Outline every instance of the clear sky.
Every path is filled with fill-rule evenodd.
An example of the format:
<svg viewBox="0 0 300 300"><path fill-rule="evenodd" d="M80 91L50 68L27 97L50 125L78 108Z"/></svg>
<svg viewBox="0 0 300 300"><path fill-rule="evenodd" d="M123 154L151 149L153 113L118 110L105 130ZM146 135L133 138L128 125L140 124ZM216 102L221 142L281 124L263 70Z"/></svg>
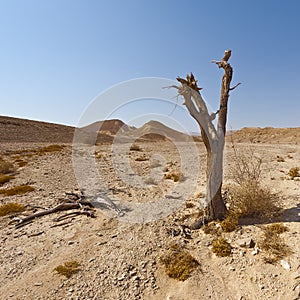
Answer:
<svg viewBox="0 0 300 300"><path fill-rule="evenodd" d="M234 129L248 126L300 127L300 121L300 20L300 0L209 1L199 0L174 1L156 0L97 1L93 0L0 0L0 115L5 115L72 125L76 125L87 107L95 97L112 86L127 80L143 77L160 77L174 80L178 75L183 76L192 71L203 88L203 96L214 111L218 107L220 83L222 72L210 61L221 59L225 49L232 49L231 63L234 69L233 83L242 82L239 87L231 93L228 127ZM137 102L114 112L113 116L134 124L131 118L137 119L148 111ZM173 105L167 107L149 104L151 117L172 113ZM179 122L185 123L189 115L180 112L184 108L176 108ZM102 119L107 117L99 110L97 118ZM186 125L191 131L196 129L192 125Z"/></svg>

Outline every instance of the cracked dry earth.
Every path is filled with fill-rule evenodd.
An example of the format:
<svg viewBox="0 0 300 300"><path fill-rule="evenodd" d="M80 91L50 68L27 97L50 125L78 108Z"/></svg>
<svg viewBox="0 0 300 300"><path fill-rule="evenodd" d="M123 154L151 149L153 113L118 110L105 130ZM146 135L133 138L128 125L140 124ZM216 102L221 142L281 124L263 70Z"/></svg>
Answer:
<svg viewBox="0 0 300 300"><path fill-rule="evenodd" d="M196 195L205 191L205 152L202 144L198 144L201 161L197 184L190 187L189 197L181 200L181 204L174 212L167 216L155 214L153 221L136 223L126 218L138 205L170 195L169 201L178 199L182 190L179 185L186 187L193 171L181 167L180 157L174 146L167 142L140 143L140 151L125 151L122 158L115 163L109 144L97 146L93 154L85 153L75 153L84 157L89 154L96 160L100 176L108 195L125 213L125 219L106 209L97 209L93 219L83 215L70 217L58 224L52 219L66 213L61 212L36 219L31 223L16 230L10 216L0 217L0 299L9 299L166 299L170 300L213 299L247 300L256 299L284 299L289 300L300 299L300 226L297 205L300 201L299 191L300 181L289 179L288 170L292 167L299 166L300 156L300 146L284 144L271 145L267 144L251 145L264 161L264 182L275 191L280 193L285 210L280 220L290 229L281 235L284 240L294 251L282 261L274 264L267 264L263 258L264 253L258 248L243 248L238 241L250 238L257 244L262 234L262 228L267 224L257 224L243 225L233 232L223 234L234 248L230 257L218 258L211 251L213 236L204 233L202 229L192 230L188 236L180 233L180 225L188 225L195 221L199 204ZM80 185L74 175L72 161L72 146L68 143L62 151L22 157L29 163L18 169L15 179L3 185L2 189L28 183L36 189L32 192L15 196L0 196L0 204L14 202L43 207L54 207L65 199L65 192L79 192ZM172 279L167 276L160 259L168 250L173 241L182 244L201 265L183 282ZM40 148L45 144L1 143L1 158L13 161L27 149ZM68 278L57 273L54 269L65 262L75 260L79 263L79 271ZM145 184L137 187L115 170L128 162L131 168L129 176L138 176ZM184 180L177 182L164 178L164 174L180 170L183 174ZM227 146L225 165L229 165L233 150ZM230 182L230 171L226 168L224 184ZM189 145L186 145L185 155L193 162L194 157L189 157ZM240 144L241 150L250 146L246 144ZM283 157L285 161L279 162L277 156ZM93 178L86 180L94 185Z"/></svg>

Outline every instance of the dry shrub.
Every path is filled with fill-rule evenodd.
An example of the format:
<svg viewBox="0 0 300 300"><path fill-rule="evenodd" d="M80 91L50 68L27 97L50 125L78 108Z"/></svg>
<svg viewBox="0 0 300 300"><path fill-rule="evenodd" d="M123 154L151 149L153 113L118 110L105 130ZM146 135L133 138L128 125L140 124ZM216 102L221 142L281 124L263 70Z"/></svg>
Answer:
<svg viewBox="0 0 300 300"><path fill-rule="evenodd" d="M220 236L222 234L222 230L219 223L214 221L211 222L207 224L206 224L202 227L205 234L209 234L215 236Z"/></svg>
<svg viewBox="0 0 300 300"><path fill-rule="evenodd" d="M299 171L300 171L299 167L294 167L290 169L288 173L288 174L292 179L296 177L300 177L300 175Z"/></svg>
<svg viewBox="0 0 300 300"><path fill-rule="evenodd" d="M284 232L290 231L288 230L290 229L286 226L280 223L275 223L273 224L272 224L267 227L268 229L269 230L275 233L280 234Z"/></svg>
<svg viewBox="0 0 300 300"><path fill-rule="evenodd" d="M216 254L216 256L221 257L230 256L232 249L231 245L227 241L225 238L221 237L220 237L216 239L212 242L212 252Z"/></svg>
<svg viewBox="0 0 300 300"><path fill-rule="evenodd" d="M34 152L38 153L36 154L42 155L48 153L62 151L65 147L64 145L54 144L52 145L51 145L44 147L40 148Z"/></svg>
<svg viewBox="0 0 300 300"><path fill-rule="evenodd" d="M23 204L15 203L6 203L8 204L1 205L0 208L0 216L4 216L19 212L22 212L24 210L24 206Z"/></svg>
<svg viewBox="0 0 300 300"><path fill-rule="evenodd" d="M64 264L62 265L57 266L53 271L55 271L59 273L59 274L67 277L68 278L69 278L74 274L79 272L80 270L79 266L81 265L76 261L75 260L73 261L64 262Z"/></svg>
<svg viewBox="0 0 300 300"><path fill-rule="evenodd" d="M249 181L255 181L259 182L262 172L262 159L256 155L254 149L250 148L245 151L238 151L234 144L231 145L234 151L234 156L233 161L230 167L230 171L232 179L238 184L242 184Z"/></svg>
<svg viewBox="0 0 300 300"><path fill-rule="evenodd" d="M9 196L25 194L25 193L30 192L35 190L34 187L27 185L21 185L8 189L2 189L0 190L0 194L4 195L5 196Z"/></svg>
<svg viewBox="0 0 300 300"><path fill-rule="evenodd" d="M232 214L228 214L225 219L221 222L221 227L224 232L231 232L235 230L237 228L238 224L238 220L237 216Z"/></svg>
<svg viewBox="0 0 300 300"><path fill-rule="evenodd" d="M190 275L200 264L190 253L185 250L179 245L176 244L171 246L167 254L160 259L165 267L165 271L168 276L172 278L176 279L180 281L185 281Z"/></svg>
<svg viewBox="0 0 300 300"><path fill-rule="evenodd" d="M2 184L9 182L10 180L15 178L14 176L10 175L8 175L0 174L0 185L4 185Z"/></svg>
<svg viewBox="0 0 300 300"><path fill-rule="evenodd" d="M236 216L237 218L244 217L264 217L271 218L279 212L280 200L278 195L273 193L266 187L261 187L257 181L250 181L246 182L242 182L241 184L232 186L231 187L228 192L229 197L228 198L230 209L231 214Z"/></svg>
<svg viewBox="0 0 300 300"><path fill-rule="evenodd" d="M140 146L136 144L132 144L130 148L130 151L141 151L139 152L143 151Z"/></svg>
<svg viewBox="0 0 300 300"><path fill-rule="evenodd" d="M145 156L140 156L142 157L138 157L134 160L137 161L148 161L149 159L149 158Z"/></svg>
<svg viewBox="0 0 300 300"><path fill-rule="evenodd" d="M259 244L260 248L266 252L266 256L265 256L264 260L269 263L274 263L278 261L291 254L292 252L289 246L285 244L282 238L277 233L272 230L268 226L264 231L264 235L262 239Z"/></svg>
<svg viewBox="0 0 300 300"><path fill-rule="evenodd" d="M175 182L177 182L183 180L183 174L181 172L177 171L174 171L170 172L164 175L164 179L170 179L174 181Z"/></svg>
<svg viewBox="0 0 300 300"><path fill-rule="evenodd" d="M13 163L10 162L5 160L0 159L0 173L3 174L7 174L15 172L15 169Z"/></svg>

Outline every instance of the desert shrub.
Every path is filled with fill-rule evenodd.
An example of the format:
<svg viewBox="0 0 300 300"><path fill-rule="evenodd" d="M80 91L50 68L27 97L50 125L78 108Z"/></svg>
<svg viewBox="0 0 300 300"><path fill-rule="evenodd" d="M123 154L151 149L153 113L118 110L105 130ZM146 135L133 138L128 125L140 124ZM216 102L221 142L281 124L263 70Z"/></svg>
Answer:
<svg viewBox="0 0 300 300"><path fill-rule="evenodd" d="M25 194L25 193L30 192L35 190L34 187L27 185L22 185L7 189L2 189L0 190L0 194L4 195L5 196L9 196Z"/></svg>
<svg viewBox="0 0 300 300"><path fill-rule="evenodd" d="M54 145L50 145L45 147L40 148L37 150L36 151L37 154L41 155L52 152L62 151L65 147L64 145L52 144Z"/></svg>
<svg viewBox="0 0 300 300"><path fill-rule="evenodd" d="M140 146L136 144L132 144L130 148L130 151L143 151Z"/></svg>
<svg viewBox="0 0 300 300"><path fill-rule="evenodd" d="M10 180L15 178L14 176L10 175L0 174L0 185L4 185L2 184L9 182Z"/></svg>
<svg viewBox="0 0 300 300"><path fill-rule="evenodd" d="M294 167L290 169L288 173L288 174L292 179L296 177L300 177L300 172L299 174L300 168L298 167Z"/></svg>
<svg viewBox="0 0 300 300"><path fill-rule="evenodd" d="M183 180L183 174L181 172L177 171L173 171L171 172L170 172L164 175L164 179L170 179L174 181L175 182L179 182L177 181Z"/></svg>
<svg viewBox="0 0 300 300"><path fill-rule="evenodd" d="M200 264L189 252L185 250L180 246L175 244L171 246L169 251L160 259L164 266L166 274L171 278L176 279L182 281L186 280L190 275Z"/></svg>
<svg viewBox="0 0 300 300"><path fill-rule="evenodd" d="M13 173L15 170L13 163L10 162L5 160L0 159L0 173L2 174L6 174Z"/></svg>
<svg viewBox="0 0 300 300"><path fill-rule="evenodd" d="M288 227L280 223L276 223L272 224L267 227L268 229L269 230L278 234L280 234L284 232L287 232L289 230Z"/></svg>
<svg viewBox="0 0 300 300"><path fill-rule="evenodd" d="M134 160L137 161L148 161L149 159L149 158L145 156L142 156L138 157Z"/></svg>
<svg viewBox="0 0 300 300"><path fill-rule="evenodd" d="M214 221L211 222L207 224L206 224L202 227L205 234L209 234L215 236L220 236L222 234L222 230L219 223Z"/></svg>
<svg viewBox="0 0 300 300"><path fill-rule="evenodd" d="M62 265L57 266L53 271L55 271L61 275L65 276L68 278L69 278L74 274L79 272L80 270L79 266L81 265L76 261L75 260L73 261L64 262L64 264Z"/></svg>
<svg viewBox="0 0 300 300"><path fill-rule="evenodd" d="M236 216L232 214L228 214L225 219L221 222L221 227L224 232L231 232L235 230L237 228L238 224L238 220L237 216Z"/></svg>
<svg viewBox="0 0 300 300"><path fill-rule="evenodd" d="M0 206L0 216L4 216L19 212L22 212L24 210L24 206L23 204L15 203L8 203Z"/></svg>
<svg viewBox="0 0 300 300"><path fill-rule="evenodd" d="M16 159L15 161L18 165L19 167L23 167L27 165L28 163L28 162L22 159Z"/></svg>
<svg viewBox="0 0 300 300"><path fill-rule="evenodd" d="M225 238L221 237L220 237L216 239L212 242L212 252L216 254L216 256L221 257L230 256L232 249L231 245L230 244Z"/></svg>
<svg viewBox="0 0 300 300"><path fill-rule="evenodd" d="M250 148L246 151L238 151L233 143L232 147L234 151L234 155L232 163L230 166L230 173L232 178L237 184L241 184L248 181L259 181L262 173L262 159L256 155L254 150Z"/></svg>
<svg viewBox="0 0 300 300"><path fill-rule="evenodd" d="M230 209L231 214L235 215L237 218L244 217L265 217L270 218L278 213L280 209L280 200L278 195L273 193L266 187L261 187L257 181L248 181L240 184L231 186L228 191L228 201Z"/></svg>
<svg viewBox="0 0 300 300"><path fill-rule="evenodd" d="M259 243L260 248L265 251L266 255L264 259L266 262L270 263L274 263L282 259L292 253L292 252L289 246L285 244L281 237L280 237L278 233L275 232L268 227L264 230L264 234L263 237Z"/></svg>

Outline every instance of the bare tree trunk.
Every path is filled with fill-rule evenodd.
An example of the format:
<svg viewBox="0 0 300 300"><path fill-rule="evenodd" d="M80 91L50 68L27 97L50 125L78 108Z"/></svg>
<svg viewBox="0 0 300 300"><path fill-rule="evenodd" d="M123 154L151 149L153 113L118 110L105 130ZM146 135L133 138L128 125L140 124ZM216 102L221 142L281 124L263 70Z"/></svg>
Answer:
<svg viewBox="0 0 300 300"><path fill-rule="evenodd" d="M222 80L220 100L220 108L216 113L209 115L205 102L202 97L200 92L201 88L199 88L193 74L187 75L186 80L179 77L176 79L181 83L181 87L177 87L180 94L184 97L185 101L184 103L192 117L196 120L200 127L201 131L201 135L207 151L207 166L206 175L207 179L206 196L208 215L208 220L219 219L223 219L226 212L226 207L222 198L223 163L223 156L225 141L227 114L227 105L229 97L229 91L235 89L239 84L230 89L233 71L231 66L228 62L231 55L231 50L226 50L224 56L221 61L213 61L220 68L224 68L224 75ZM218 113L219 114L217 127L216 129L212 122Z"/></svg>

